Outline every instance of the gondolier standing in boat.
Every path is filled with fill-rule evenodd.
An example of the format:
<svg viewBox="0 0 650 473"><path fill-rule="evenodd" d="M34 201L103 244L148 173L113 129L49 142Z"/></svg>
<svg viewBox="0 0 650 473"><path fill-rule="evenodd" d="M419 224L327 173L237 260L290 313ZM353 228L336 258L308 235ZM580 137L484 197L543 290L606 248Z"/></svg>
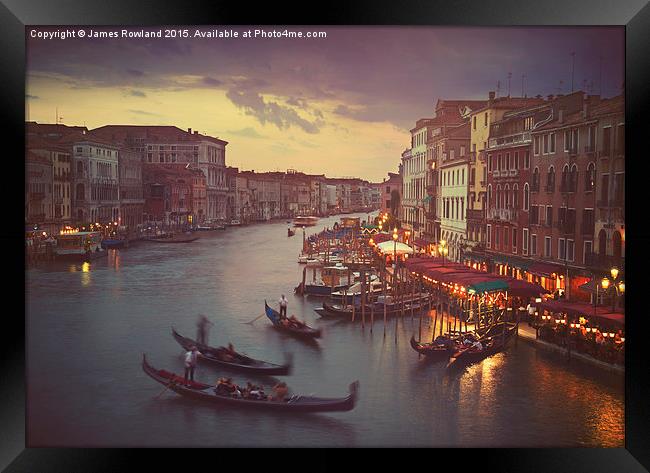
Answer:
<svg viewBox="0 0 650 473"><path fill-rule="evenodd" d="M288 302L288 301L283 293L279 301L280 311L280 315L282 318L286 318Z"/></svg>
<svg viewBox="0 0 650 473"><path fill-rule="evenodd" d="M185 370L184 377L185 381L191 380L194 381L194 371L197 363L198 355L198 351L196 346L192 346L190 350L185 354Z"/></svg>
<svg viewBox="0 0 650 473"><path fill-rule="evenodd" d="M209 321L205 315L201 314L197 323L197 340L200 344L207 345L209 326L213 324Z"/></svg>

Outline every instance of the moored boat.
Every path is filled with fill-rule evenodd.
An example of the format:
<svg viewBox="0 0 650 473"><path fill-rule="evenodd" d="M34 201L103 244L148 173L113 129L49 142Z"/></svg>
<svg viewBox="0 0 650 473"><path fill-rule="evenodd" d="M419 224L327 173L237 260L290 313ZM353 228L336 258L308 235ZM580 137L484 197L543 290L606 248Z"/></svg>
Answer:
<svg viewBox="0 0 650 473"><path fill-rule="evenodd" d="M117 249L126 247L128 245L128 241L125 239L104 239L101 243L102 248L107 249Z"/></svg>
<svg viewBox="0 0 650 473"><path fill-rule="evenodd" d="M354 408L358 396L359 382L355 381L349 385L349 395L339 398L322 398L311 396L294 395L285 400L262 400L242 398L236 398L226 394L217 394L215 386L195 381L186 381L183 377L163 369L157 369L149 364L145 354L143 354L142 367L144 372L154 380L180 395L197 400L244 408L259 408L278 411L291 412L315 412L348 411Z"/></svg>
<svg viewBox="0 0 650 473"><path fill-rule="evenodd" d="M302 216L294 218L293 223L294 227L300 227L315 226L320 218L313 216Z"/></svg>
<svg viewBox="0 0 650 473"><path fill-rule="evenodd" d="M277 329L302 338L313 339L321 337L321 330L312 328L304 324L300 327L294 327L290 325L282 325L280 313L269 306L265 300L265 313Z"/></svg>
<svg viewBox="0 0 650 473"><path fill-rule="evenodd" d="M79 262L85 262L104 257L109 253L101 245L101 233L94 231L90 232L66 231L56 236L56 253L57 259L68 260Z"/></svg>
<svg viewBox="0 0 650 473"><path fill-rule="evenodd" d="M480 345L471 345L467 347L459 345L451 356L447 368L457 367L472 363L478 362L503 350L516 333L517 327L515 323L509 322L501 322L494 325L485 332L479 339Z"/></svg>
<svg viewBox="0 0 650 473"><path fill-rule="evenodd" d="M254 373L268 375L289 375L292 367L289 359L285 365L280 365L260 360L257 360L236 352L231 351L224 347L219 347L215 348L200 343L187 337L182 336L172 327L172 334L175 340L186 350L190 350L192 346L196 346L199 352L198 358L220 366L225 367L244 372Z"/></svg>

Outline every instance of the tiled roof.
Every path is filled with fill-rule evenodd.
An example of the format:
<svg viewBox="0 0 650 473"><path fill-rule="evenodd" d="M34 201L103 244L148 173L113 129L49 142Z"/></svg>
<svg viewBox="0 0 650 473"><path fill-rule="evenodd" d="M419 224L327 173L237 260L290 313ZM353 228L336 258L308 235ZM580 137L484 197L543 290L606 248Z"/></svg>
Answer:
<svg viewBox="0 0 650 473"><path fill-rule="evenodd" d="M228 142L223 140L196 132L190 132L174 126L140 125L106 125L92 130L92 132L112 140L125 141L129 138L143 138L147 140L159 142L194 141L202 141L206 140L222 144L228 144Z"/></svg>

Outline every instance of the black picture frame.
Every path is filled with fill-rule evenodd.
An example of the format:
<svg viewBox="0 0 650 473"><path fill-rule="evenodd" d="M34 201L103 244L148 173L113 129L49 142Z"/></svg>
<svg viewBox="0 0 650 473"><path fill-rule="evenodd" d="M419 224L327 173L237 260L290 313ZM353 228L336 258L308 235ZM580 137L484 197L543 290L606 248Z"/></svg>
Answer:
<svg viewBox="0 0 650 473"><path fill-rule="evenodd" d="M626 296L628 306L626 378L625 449L495 449L475 451L439 450L417 454L374 450L363 459L365 469L372 469L396 460L403 468L409 462L428 468L446 467L443 456L464 468L505 471L636 472L647 471L650 465L650 419L648 377L643 348L647 324L643 308L643 253L650 236L644 221L642 191L649 163L641 149L646 128L645 109L650 91L650 7L646 0L612 1L604 0L529 0L369 2L281 6L271 2L252 5L241 2L205 1L144 2L84 0L3 0L0 4L0 61L2 76L0 116L7 154L3 162L7 173L2 188L7 217L0 230L5 266L6 307L12 295L24 289L24 279L18 275L24 270L22 217L19 206L13 204L23 185L25 66L25 25L144 25L177 24L414 25L495 26L570 25L622 25L626 31L626 149L628 172L628 192L638 191L627 199L628 253ZM35 471L129 471L136 468L135 459L149 461L153 456L157 465L192 467L201 459L214 469L247 464L238 454L199 452L189 454L169 449L152 452L110 449L26 449L25 410L25 327L18 308L5 312L0 407L0 466L10 472ZM309 470L339 469L342 463L336 455L318 453L313 458ZM263 463L256 459L256 469L291 465L285 463L286 452L265 450Z"/></svg>

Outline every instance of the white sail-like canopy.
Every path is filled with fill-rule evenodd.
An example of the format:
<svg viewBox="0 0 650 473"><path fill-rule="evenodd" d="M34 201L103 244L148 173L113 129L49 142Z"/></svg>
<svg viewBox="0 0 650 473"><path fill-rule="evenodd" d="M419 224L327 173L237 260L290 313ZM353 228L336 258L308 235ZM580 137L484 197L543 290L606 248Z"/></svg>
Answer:
<svg viewBox="0 0 650 473"><path fill-rule="evenodd" d="M400 242L389 241L385 241L376 245L379 250L384 254L392 254L394 253L398 255L413 254L414 252L413 248L404 243Z"/></svg>

